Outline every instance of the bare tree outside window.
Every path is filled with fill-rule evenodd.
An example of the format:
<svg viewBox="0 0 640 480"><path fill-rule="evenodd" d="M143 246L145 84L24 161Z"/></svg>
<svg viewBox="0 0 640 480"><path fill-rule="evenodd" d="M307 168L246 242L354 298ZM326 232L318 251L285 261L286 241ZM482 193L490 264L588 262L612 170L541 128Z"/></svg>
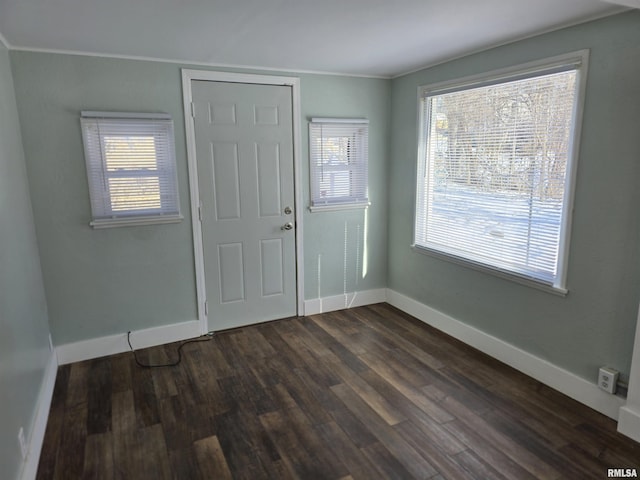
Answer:
<svg viewBox="0 0 640 480"><path fill-rule="evenodd" d="M567 176L570 171L578 85L578 67L569 66L549 73L540 73L513 80L502 80L432 92L425 87L421 102L422 114L416 214L415 245L552 285L557 283L561 252L560 248L568 188Z"/></svg>

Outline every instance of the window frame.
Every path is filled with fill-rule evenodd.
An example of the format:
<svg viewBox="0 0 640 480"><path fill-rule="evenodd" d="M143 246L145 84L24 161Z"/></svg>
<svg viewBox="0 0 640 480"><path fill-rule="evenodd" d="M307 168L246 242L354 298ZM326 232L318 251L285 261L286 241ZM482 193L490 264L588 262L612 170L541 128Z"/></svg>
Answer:
<svg viewBox="0 0 640 480"><path fill-rule="evenodd" d="M326 118L314 117L309 120L309 150L310 204L309 208L310 212L366 208L370 205L368 190L368 134L369 120L360 118ZM337 166L330 169L340 172L356 172L349 184L350 189L363 192L364 196L351 195L340 197L332 197L323 200L318 194L319 188L319 177L315 174L314 161L314 140L323 138L313 132L314 126L327 125L331 127L338 127L347 128L351 125L359 145L357 152L357 161L355 165L348 164L343 168ZM354 180L359 180L361 184L353 185Z"/></svg>
<svg viewBox="0 0 640 480"><path fill-rule="evenodd" d="M170 115L162 113L146 113L82 111L80 118L91 207L92 219L88 225L96 229L129 226L174 223L182 221L177 181L177 168L175 152L173 122ZM154 145L163 147L161 151L156 153L157 175L151 175L142 168L111 172L107 170L105 154L105 138L112 136L119 136L92 130L100 120L115 125L122 124L114 128L126 128L127 123L136 122L135 130L131 130L130 135L122 134L123 139L138 136L154 137ZM107 184L111 178L157 177L161 206L157 208L141 209L130 209L119 211L113 209L111 193Z"/></svg>
<svg viewBox="0 0 640 480"><path fill-rule="evenodd" d="M417 94L418 118L417 126L416 179L414 210L414 223L411 248L416 252L434 257L557 295L564 296L568 294L567 276L574 198L588 69L589 50L585 49L545 59L487 72L458 79L419 86ZM428 97L535 77L574 69L576 73L576 86L569 140L559 238L557 272L554 282L548 282L534 277L484 263L427 246L418 244L418 218L419 208L424 201L421 197L421 180L426 173L428 161L426 151L429 135L428 127L429 119L425 117L425 104ZM423 198L427 195L422 191Z"/></svg>

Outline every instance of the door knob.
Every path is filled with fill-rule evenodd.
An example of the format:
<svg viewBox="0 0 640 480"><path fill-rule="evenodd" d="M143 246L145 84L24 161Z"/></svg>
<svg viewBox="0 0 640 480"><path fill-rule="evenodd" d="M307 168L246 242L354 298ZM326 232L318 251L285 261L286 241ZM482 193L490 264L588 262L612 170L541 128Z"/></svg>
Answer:
<svg viewBox="0 0 640 480"><path fill-rule="evenodd" d="M281 226L281 230L292 230L293 228L293 224L292 222L288 222Z"/></svg>

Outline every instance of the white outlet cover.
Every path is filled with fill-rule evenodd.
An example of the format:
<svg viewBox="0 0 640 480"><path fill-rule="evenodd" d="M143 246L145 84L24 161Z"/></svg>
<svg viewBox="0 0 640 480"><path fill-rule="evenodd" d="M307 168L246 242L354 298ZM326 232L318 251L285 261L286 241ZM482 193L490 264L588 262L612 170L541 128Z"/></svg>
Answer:
<svg viewBox="0 0 640 480"><path fill-rule="evenodd" d="M615 370L610 368L603 367L599 369L598 386L603 390L611 394L615 394L619 372Z"/></svg>

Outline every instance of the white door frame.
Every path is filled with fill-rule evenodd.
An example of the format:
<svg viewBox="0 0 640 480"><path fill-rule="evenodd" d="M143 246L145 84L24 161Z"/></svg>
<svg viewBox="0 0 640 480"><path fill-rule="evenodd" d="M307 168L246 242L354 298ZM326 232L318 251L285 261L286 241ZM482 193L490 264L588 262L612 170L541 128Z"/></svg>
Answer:
<svg viewBox="0 0 640 480"><path fill-rule="evenodd" d="M299 316L304 315L304 291L303 230L302 226L303 220L300 146L301 142L300 121L301 117L300 100L300 80L296 77L287 77L226 72L206 71L187 69L181 69L183 93L183 102L185 122L190 196L196 280L198 317L201 327L201 334L209 332L208 312L205 304L206 298L203 242L200 215L200 202L195 141L195 132L194 119L192 115L192 95L191 84L192 80L216 81L220 82L287 86L292 88L293 143L295 219L296 225L295 231L297 312Z"/></svg>

